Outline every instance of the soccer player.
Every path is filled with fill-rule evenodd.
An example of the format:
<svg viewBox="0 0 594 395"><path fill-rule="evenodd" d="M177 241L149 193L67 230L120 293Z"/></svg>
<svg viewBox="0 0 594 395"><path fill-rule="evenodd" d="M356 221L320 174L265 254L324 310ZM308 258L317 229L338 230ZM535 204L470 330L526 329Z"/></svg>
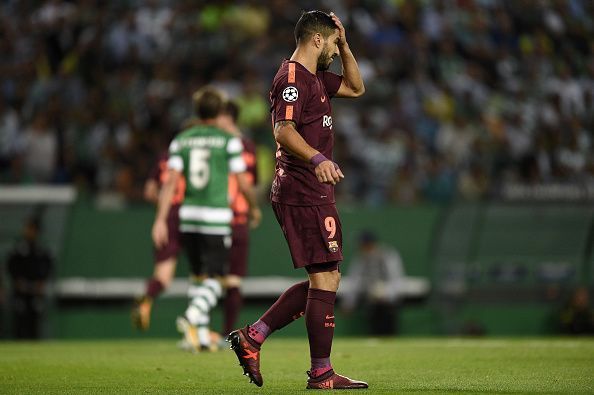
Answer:
<svg viewBox="0 0 594 395"><path fill-rule="evenodd" d="M261 215L254 193L246 179L246 165L241 156L243 147L239 138L230 135L216 126L226 102L224 95L213 87L205 87L194 94L193 101L198 121L175 137L170 145L168 165L169 175L159 197L157 212L152 231L153 241L158 249L167 244L169 236L166 220L171 207L176 184L182 175L186 181L184 199L179 211L182 242L189 259L192 279L188 292L190 301L184 315L178 318L177 327L184 335L186 342L201 351L213 350L217 347L211 340L209 328L211 310L217 303L223 292L222 279L227 270L230 241L232 213L228 197L229 173L236 173L239 187L248 200L250 220L258 224Z"/></svg>
<svg viewBox="0 0 594 395"><path fill-rule="evenodd" d="M262 344L273 331L280 329L301 316L305 316L310 349L311 363L307 389L345 389L368 388L367 383L350 379L334 372L330 359L331 348L334 329L334 303L340 279L339 263L342 259L342 240L341 227L334 199L334 186L345 176L332 160L333 136L330 98L335 97L358 97L364 93L364 86L357 63L348 45L342 23L335 15L317 11L303 13L295 27L296 48L290 59L283 61L273 81L270 97L275 139L278 145L275 176L271 192L272 207L288 244L295 268L305 268L309 279L287 289L261 318L253 324L231 332L228 338L244 371L256 385L262 386L263 380L260 371L260 349ZM342 76L326 71L336 56L340 56L342 64Z"/></svg>
<svg viewBox="0 0 594 395"><path fill-rule="evenodd" d="M132 318L134 326L141 330L148 330L150 323L150 319L153 302L162 292L168 288L174 277L177 264L177 258L181 248L181 243L179 229L179 208L184 197L185 181L184 177L179 177L167 219L168 233L168 241L163 247L154 249L154 270L153 275L146 283L144 295L135 301L132 311ZM160 189L168 177L168 155L165 151L159 158L144 186L144 196L147 201L157 204Z"/></svg>
<svg viewBox="0 0 594 395"><path fill-rule="evenodd" d="M229 271L225 279L226 291L224 306L223 333L228 334L233 330L243 303L242 296L240 292L241 281L247 272L249 245L249 205L244 195L240 193L236 175L232 174L229 180L230 184L229 188L231 201L231 207L233 211L232 230L232 243L230 253L230 264ZM219 120L219 126L234 136L241 138L243 149L242 155L247 167L247 180L253 188L257 183L257 173L256 150L255 144L250 139L243 135L237 124L239 108L235 101L229 100ZM252 226L258 225L251 223Z"/></svg>

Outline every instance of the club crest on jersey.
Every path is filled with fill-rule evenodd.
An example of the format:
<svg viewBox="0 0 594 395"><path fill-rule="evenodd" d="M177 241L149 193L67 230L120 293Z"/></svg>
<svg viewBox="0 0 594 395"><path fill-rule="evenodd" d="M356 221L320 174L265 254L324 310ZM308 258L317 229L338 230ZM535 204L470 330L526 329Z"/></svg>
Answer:
<svg viewBox="0 0 594 395"><path fill-rule="evenodd" d="M283 99L287 102L295 102L298 98L298 91L296 87L292 86L288 86L283 90L282 95Z"/></svg>
<svg viewBox="0 0 594 395"><path fill-rule="evenodd" d="M339 250L338 241L329 241L328 244L328 248L330 252L335 253Z"/></svg>

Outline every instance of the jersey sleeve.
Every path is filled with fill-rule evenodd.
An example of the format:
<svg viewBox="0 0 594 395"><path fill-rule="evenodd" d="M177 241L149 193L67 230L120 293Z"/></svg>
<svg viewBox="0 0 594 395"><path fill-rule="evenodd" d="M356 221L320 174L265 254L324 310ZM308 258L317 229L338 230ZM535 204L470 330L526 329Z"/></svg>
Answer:
<svg viewBox="0 0 594 395"><path fill-rule="evenodd" d="M243 145L240 138L234 137L228 140L226 149L229 156L229 171L232 173L237 173L246 172L247 168L246 164L242 156L243 149Z"/></svg>
<svg viewBox="0 0 594 395"><path fill-rule="evenodd" d="M302 112L309 95L309 87L306 82L304 76L295 71L295 63L289 63L289 71L286 77L277 81L271 92L271 98L273 118L274 123L288 120L299 124L301 119Z"/></svg>
<svg viewBox="0 0 594 395"><path fill-rule="evenodd" d="M169 147L169 158L167 163L169 168L181 172L183 171L184 167L183 159L181 155L181 148L179 143L175 138L171 143Z"/></svg>
<svg viewBox="0 0 594 395"><path fill-rule="evenodd" d="M322 81L324 85L329 97L335 96L339 89L342 82L343 77L331 72L326 71L318 73L318 74Z"/></svg>

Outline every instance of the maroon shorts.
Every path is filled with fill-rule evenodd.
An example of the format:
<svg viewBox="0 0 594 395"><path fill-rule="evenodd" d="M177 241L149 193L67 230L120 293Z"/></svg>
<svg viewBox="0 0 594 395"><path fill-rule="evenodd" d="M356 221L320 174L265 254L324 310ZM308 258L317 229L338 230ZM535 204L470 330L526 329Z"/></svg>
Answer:
<svg viewBox="0 0 594 395"><path fill-rule="evenodd" d="M315 264L338 261L342 261L342 236L341 225L335 204L315 206L293 206L272 202L272 207L288 244L294 267L299 268Z"/></svg>
<svg viewBox="0 0 594 395"><path fill-rule="evenodd" d="M179 206L172 206L167 219L168 233L168 243L163 247L158 249L154 248L154 256L155 264L158 264L170 258L178 255L182 247L181 238L181 234L179 230L180 225L179 216Z"/></svg>
<svg viewBox="0 0 594 395"><path fill-rule="evenodd" d="M230 259L229 274L244 277L247 273L247 267L249 247L249 226L246 224L238 224L232 226L232 243L230 251Z"/></svg>

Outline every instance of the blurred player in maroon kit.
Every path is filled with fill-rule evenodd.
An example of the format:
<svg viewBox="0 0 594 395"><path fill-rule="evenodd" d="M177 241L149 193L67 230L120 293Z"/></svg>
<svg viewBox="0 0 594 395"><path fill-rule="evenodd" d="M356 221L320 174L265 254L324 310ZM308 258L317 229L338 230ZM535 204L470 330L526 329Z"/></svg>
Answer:
<svg viewBox="0 0 594 395"><path fill-rule="evenodd" d="M331 159L334 140L330 101L332 97L358 97L364 93L364 85L355 59L346 40L344 27L337 16L319 11L311 11L303 14L295 26L296 49L290 59L283 61L273 81L270 96L274 136L278 146L276 154L276 171L271 193L272 206L290 249L294 267L307 269L308 280L297 284L285 291L263 316L253 324L229 333L228 339L244 371L256 385L262 386L263 380L260 371L260 346L270 334L304 315L309 339L311 363L307 388L316 389L345 389L368 388L367 383L350 379L335 373L330 362L331 347L334 330L334 303L340 279L339 263L342 259L342 233L334 197L334 186L345 176ZM326 71L336 56L341 56L342 76Z"/></svg>
<svg viewBox="0 0 594 395"><path fill-rule="evenodd" d="M179 231L179 208L184 198L185 182L182 176L178 183L167 221L170 236L167 244L161 248L154 248L154 269L153 276L147 281L144 295L135 301L132 312L133 325L141 330L147 330L150 324L150 319L153 302L158 295L168 288L174 277L177 264L177 258L182 247ZM144 191L144 196L147 201L157 204L160 189L167 180L168 174L168 155L166 151L159 158L157 162L145 184Z"/></svg>
<svg viewBox="0 0 594 395"><path fill-rule="evenodd" d="M233 212L232 229L232 239L229 270L225 279L226 291L224 306L223 333L228 334L233 330L243 303L242 296L240 292L241 280L247 273L249 246L249 205L247 200L240 192L236 176L231 173L229 181L229 193ZM242 155L247 166L246 177L252 187L257 184L256 146L253 142L242 134L237 124L239 113L239 106L233 101L229 101L223 113L219 118L218 126L235 136L240 137L244 148Z"/></svg>

